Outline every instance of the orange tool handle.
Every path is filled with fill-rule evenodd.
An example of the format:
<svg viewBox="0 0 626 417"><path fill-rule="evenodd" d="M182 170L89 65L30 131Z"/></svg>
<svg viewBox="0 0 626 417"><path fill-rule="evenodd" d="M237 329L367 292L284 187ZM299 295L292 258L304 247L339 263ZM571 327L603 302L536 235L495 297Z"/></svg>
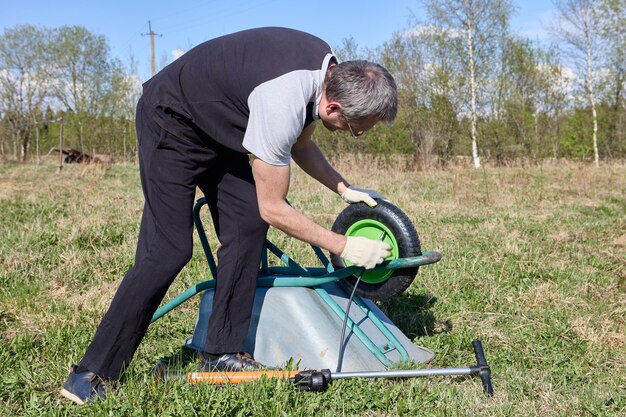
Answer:
<svg viewBox="0 0 626 417"><path fill-rule="evenodd" d="M288 379L294 378L299 373L303 371L297 370L293 371L277 370L275 371L253 371L231 372L189 372L187 375L187 380L189 384L203 383L214 384L218 385L235 384L252 381L260 379L264 376L269 378Z"/></svg>

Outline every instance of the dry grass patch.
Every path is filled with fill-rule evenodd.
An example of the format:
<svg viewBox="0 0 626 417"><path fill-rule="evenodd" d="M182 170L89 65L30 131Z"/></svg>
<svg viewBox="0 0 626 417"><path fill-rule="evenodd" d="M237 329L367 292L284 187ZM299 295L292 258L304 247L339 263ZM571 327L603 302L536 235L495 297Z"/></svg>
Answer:
<svg viewBox="0 0 626 417"><path fill-rule="evenodd" d="M541 282L519 293L517 304L522 305L525 311L533 311L547 307L568 306L578 305L577 301L571 297L564 297L562 285L552 282Z"/></svg>
<svg viewBox="0 0 626 417"><path fill-rule="evenodd" d="M571 323L571 327L578 337L595 345L603 349L616 349L626 351L626 326L622 323L616 322L615 317L605 316L601 317L591 316L581 316L573 319ZM626 367L626 358L621 365Z"/></svg>

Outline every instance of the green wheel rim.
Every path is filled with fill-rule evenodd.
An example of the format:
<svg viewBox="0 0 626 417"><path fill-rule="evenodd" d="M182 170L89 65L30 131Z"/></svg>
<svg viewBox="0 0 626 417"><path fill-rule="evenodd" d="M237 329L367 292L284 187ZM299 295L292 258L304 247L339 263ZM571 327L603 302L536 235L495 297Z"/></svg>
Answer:
<svg viewBox="0 0 626 417"><path fill-rule="evenodd" d="M375 240L382 240L391 246L390 255L386 260L393 260L399 258L399 251L398 244L394 235L388 227L381 222L371 219L363 219L356 222L349 227L345 234L347 236L360 236ZM393 274L394 270L381 270L379 271L367 271L363 273L361 280L370 284L377 284L385 281ZM352 265L350 262L346 261L346 266Z"/></svg>

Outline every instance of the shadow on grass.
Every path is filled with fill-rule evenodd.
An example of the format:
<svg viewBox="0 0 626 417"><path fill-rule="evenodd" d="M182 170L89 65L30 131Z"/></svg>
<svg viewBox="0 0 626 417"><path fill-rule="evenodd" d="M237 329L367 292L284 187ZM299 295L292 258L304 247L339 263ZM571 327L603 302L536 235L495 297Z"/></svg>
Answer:
<svg viewBox="0 0 626 417"><path fill-rule="evenodd" d="M187 372L196 371L198 362L198 352L188 347L183 345L177 351L170 355L159 359L153 367L151 371L153 377L157 380L172 380L185 378Z"/></svg>
<svg viewBox="0 0 626 417"><path fill-rule="evenodd" d="M422 294L401 294L391 299L379 303L379 307L404 334L411 339L419 337L448 332L452 331L452 323L446 319L437 319L431 310L437 299L433 294L427 293Z"/></svg>

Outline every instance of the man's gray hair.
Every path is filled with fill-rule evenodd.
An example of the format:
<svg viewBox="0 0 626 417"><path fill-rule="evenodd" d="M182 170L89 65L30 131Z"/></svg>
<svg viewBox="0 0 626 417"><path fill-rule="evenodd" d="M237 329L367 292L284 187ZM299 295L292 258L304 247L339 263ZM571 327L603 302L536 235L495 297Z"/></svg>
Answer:
<svg viewBox="0 0 626 417"><path fill-rule="evenodd" d="M394 79L387 69L378 64L363 60L356 60L343 62L331 68L327 73L325 79L325 91L327 99L338 102L342 107L342 115L349 120L360 120L375 117L386 123L392 123L397 113L397 87Z"/></svg>

